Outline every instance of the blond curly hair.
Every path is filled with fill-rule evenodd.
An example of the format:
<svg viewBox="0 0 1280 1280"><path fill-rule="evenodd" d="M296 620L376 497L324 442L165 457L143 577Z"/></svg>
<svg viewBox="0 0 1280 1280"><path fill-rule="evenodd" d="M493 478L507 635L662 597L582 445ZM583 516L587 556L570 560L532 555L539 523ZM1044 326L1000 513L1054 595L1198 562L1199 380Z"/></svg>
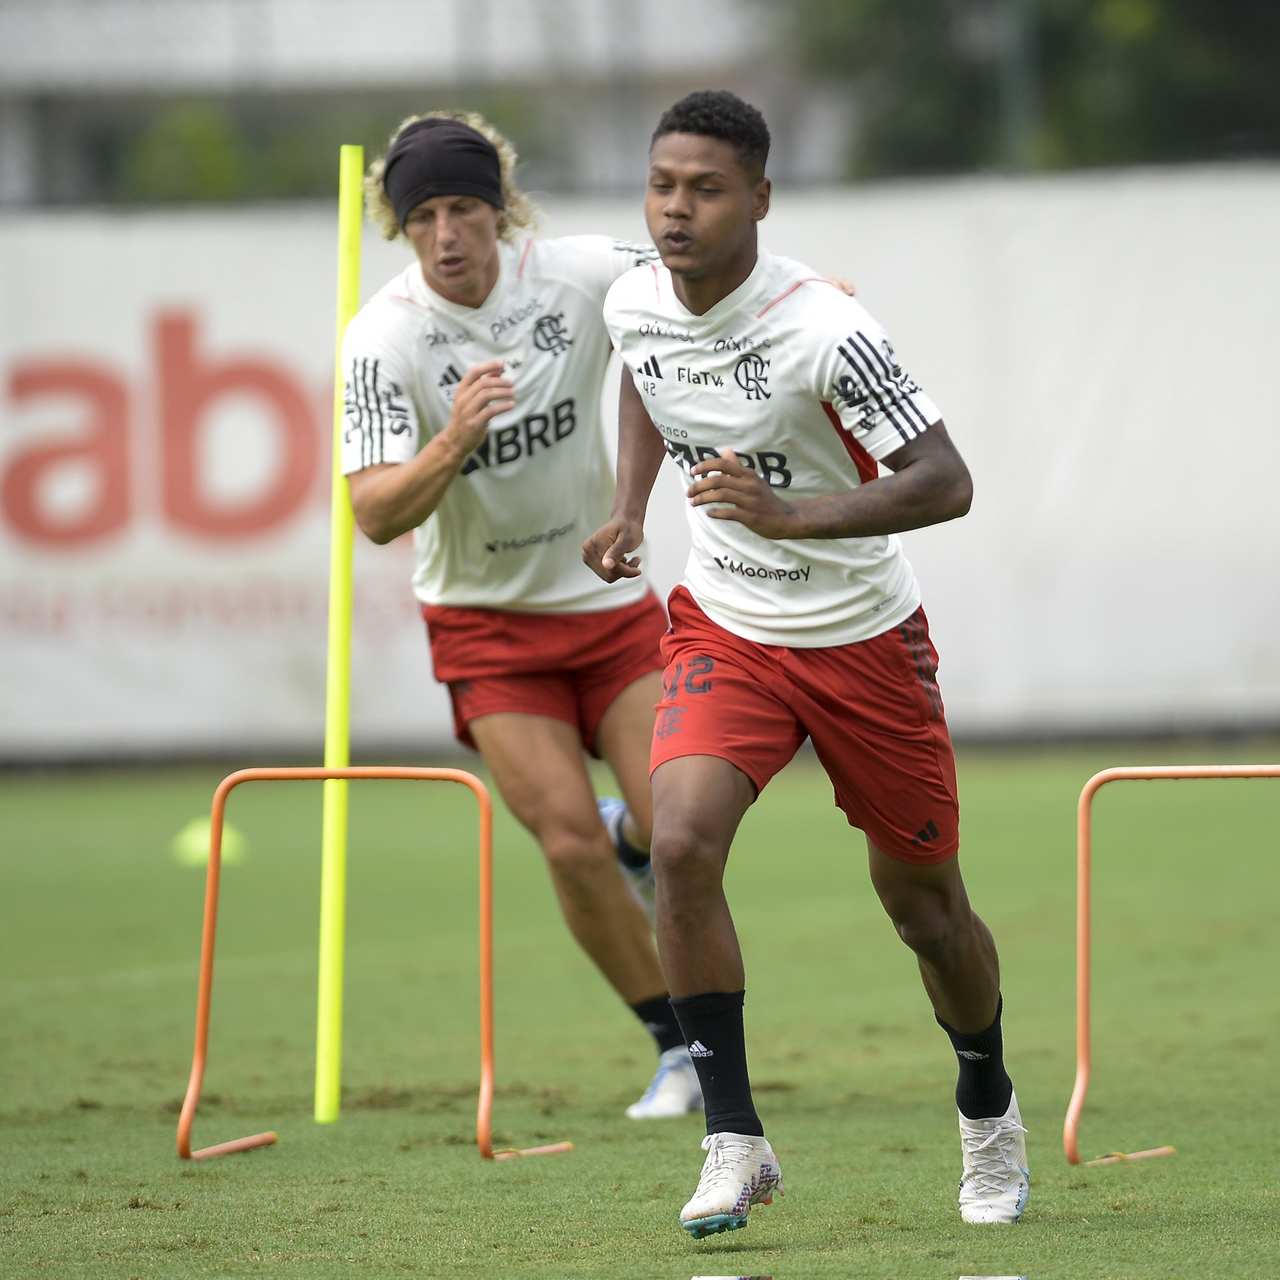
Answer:
<svg viewBox="0 0 1280 1280"><path fill-rule="evenodd" d="M537 218L537 211L531 200L515 185L514 174L518 158L512 143L479 113L447 110L439 110L408 117L399 124L389 139L388 150L408 126L426 119L449 119L465 124L486 138L495 148L499 159L502 194L505 206L499 213L497 231L499 238L513 242L520 230L534 228ZM383 185L386 162L385 153L370 164L364 180L367 215L387 241L400 237L403 232Z"/></svg>

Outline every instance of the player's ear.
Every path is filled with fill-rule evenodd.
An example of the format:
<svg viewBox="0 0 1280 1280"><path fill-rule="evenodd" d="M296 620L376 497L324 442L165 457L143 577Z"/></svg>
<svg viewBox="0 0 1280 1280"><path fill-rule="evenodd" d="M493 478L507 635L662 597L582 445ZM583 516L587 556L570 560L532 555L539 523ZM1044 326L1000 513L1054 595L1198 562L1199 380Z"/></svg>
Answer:
<svg viewBox="0 0 1280 1280"><path fill-rule="evenodd" d="M769 211L771 195L771 180L764 176L755 186L752 196L752 218L757 222L763 220L767 215Z"/></svg>

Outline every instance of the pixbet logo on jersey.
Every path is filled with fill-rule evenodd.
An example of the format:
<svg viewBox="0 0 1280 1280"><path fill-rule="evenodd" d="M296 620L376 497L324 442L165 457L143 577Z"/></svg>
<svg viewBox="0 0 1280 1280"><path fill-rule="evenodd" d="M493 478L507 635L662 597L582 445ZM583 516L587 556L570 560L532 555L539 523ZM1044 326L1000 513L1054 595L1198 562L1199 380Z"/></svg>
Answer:
<svg viewBox="0 0 1280 1280"><path fill-rule="evenodd" d="M669 338L689 344L694 344L696 340L692 332L686 329L678 329L662 322L646 322L639 324L637 331L640 336L647 336Z"/></svg>
<svg viewBox="0 0 1280 1280"><path fill-rule="evenodd" d="M496 340L505 331L522 323L542 307L543 299L536 297L508 314L500 316L490 323L490 332L491 338Z"/></svg>
<svg viewBox="0 0 1280 1280"><path fill-rule="evenodd" d="M434 327L424 332L423 339L428 347L434 347L440 345L449 345L465 343L468 339L466 330L460 329L449 332L442 331L438 328Z"/></svg>

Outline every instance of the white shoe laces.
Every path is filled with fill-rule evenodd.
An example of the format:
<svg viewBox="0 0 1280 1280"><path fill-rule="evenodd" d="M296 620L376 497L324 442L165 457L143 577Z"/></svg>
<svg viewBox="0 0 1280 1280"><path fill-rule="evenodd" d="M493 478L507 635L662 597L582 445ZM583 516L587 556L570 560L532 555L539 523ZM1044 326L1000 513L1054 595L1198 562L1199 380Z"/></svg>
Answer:
<svg viewBox="0 0 1280 1280"><path fill-rule="evenodd" d="M722 1132L708 1135L701 1142L702 1149L708 1152L695 1194L697 1198L726 1183L732 1183L735 1190L742 1184L743 1170L734 1168L735 1162L752 1160L756 1153L753 1144L739 1136Z"/></svg>
<svg viewBox="0 0 1280 1280"><path fill-rule="evenodd" d="M1014 1145L1018 1134L1027 1132L1024 1126L1010 1118L997 1121L989 1134L979 1142L967 1131L964 1136L966 1164L962 1182L973 1185L979 1194L985 1196L1002 1194L1008 1191L1010 1175L1013 1171L1021 1175L1015 1152Z"/></svg>

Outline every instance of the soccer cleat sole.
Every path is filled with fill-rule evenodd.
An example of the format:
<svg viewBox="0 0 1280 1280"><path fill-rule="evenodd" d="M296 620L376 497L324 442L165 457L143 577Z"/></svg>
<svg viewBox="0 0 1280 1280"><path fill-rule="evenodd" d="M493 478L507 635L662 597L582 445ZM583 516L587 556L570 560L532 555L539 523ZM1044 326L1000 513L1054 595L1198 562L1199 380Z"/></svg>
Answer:
<svg viewBox="0 0 1280 1280"><path fill-rule="evenodd" d="M747 1214L738 1215L718 1214L699 1219L681 1220L681 1226L697 1240L712 1234L742 1228L747 1225ZM773 1196L771 1192L767 1197L752 1202L752 1204L769 1205L773 1204ZM782 1194L780 1188L777 1193Z"/></svg>
<svg viewBox="0 0 1280 1280"><path fill-rule="evenodd" d="M681 1220L681 1226L695 1239L701 1239L717 1233L742 1228L747 1225L747 1214L737 1215L720 1214L687 1221Z"/></svg>

